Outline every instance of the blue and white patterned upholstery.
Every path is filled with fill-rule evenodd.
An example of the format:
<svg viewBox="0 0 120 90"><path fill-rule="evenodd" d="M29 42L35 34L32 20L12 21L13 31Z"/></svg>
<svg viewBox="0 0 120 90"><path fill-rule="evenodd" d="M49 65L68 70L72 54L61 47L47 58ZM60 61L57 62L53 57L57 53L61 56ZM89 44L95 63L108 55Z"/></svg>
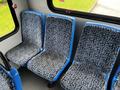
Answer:
<svg viewBox="0 0 120 90"><path fill-rule="evenodd" d="M43 53L39 54L33 58L33 59L28 62L28 69L35 73L36 74L50 81L55 81L58 79L59 76L58 73L61 74L62 74L62 71L59 70L63 70L66 66L65 65L66 62L70 60L70 55L72 48L69 47L72 47L73 37L74 39L75 23L75 19L71 17L68 17L60 15L49 14L46 19L45 41L45 48ZM57 79L55 80L55 76Z"/></svg>
<svg viewBox="0 0 120 90"><path fill-rule="evenodd" d="M112 27L105 25L99 24L97 23L87 22L84 27L84 29L80 38L76 53L73 64L71 66L62 78L60 82L62 87L66 90L106 90L106 86L112 70L114 65L116 61L116 58L118 55L120 44L120 29Z"/></svg>
<svg viewBox="0 0 120 90"><path fill-rule="evenodd" d="M22 26L21 24L22 30L22 38L23 42L14 48L9 51L8 51L6 55L9 60L14 63L18 65L22 66L29 60L34 56L40 52L42 48L43 34L44 24L43 20L44 22L43 18L44 20L44 15L41 13L33 11L29 11L29 10L27 11L23 11L21 14L21 20Z"/></svg>

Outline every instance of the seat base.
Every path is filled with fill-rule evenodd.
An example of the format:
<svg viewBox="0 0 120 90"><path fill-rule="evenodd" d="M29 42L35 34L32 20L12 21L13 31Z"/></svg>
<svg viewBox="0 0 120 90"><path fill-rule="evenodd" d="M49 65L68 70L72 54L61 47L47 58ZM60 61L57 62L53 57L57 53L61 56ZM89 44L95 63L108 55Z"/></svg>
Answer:
<svg viewBox="0 0 120 90"><path fill-rule="evenodd" d="M95 71L95 67L90 66L88 65L82 64L75 62L74 63L69 69L66 73L61 80L61 85L64 89L65 87L65 90L105 90L104 87L105 87L104 85L105 81L104 80L104 76L101 74L97 74L100 73L96 71L98 70ZM97 73L94 73L95 72Z"/></svg>
<svg viewBox="0 0 120 90"><path fill-rule="evenodd" d="M21 66L25 65L28 60L29 60L38 53L41 51L37 49L39 48L38 47L32 44L25 43L21 43L21 44L17 46L9 51L8 51L6 55L9 60L14 63Z"/></svg>
<svg viewBox="0 0 120 90"><path fill-rule="evenodd" d="M65 62L64 58L61 56L60 55L56 56L56 54L49 54L44 52L36 56L31 60L29 61L27 66L29 70L30 70L36 74L50 81L53 81L53 79L56 75L59 70L61 69Z"/></svg>

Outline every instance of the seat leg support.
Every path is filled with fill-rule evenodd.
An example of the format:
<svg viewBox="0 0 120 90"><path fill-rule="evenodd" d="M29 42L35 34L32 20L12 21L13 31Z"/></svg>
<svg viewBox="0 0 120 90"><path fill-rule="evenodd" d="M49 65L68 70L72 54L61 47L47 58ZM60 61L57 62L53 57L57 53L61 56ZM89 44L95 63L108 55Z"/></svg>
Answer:
<svg viewBox="0 0 120 90"><path fill-rule="evenodd" d="M55 86L57 82L48 82L48 86L47 84L48 88L52 88L55 87Z"/></svg>

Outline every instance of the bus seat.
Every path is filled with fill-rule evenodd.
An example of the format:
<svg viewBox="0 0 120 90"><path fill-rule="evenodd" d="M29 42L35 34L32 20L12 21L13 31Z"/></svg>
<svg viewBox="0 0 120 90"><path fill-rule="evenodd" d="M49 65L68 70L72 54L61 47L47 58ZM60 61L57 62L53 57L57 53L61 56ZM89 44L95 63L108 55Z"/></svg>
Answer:
<svg viewBox="0 0 120 90"><path fill-rule="evenodd" d="M65 16L61 15L53 14L48 14L46 18L45 35L45 41L44 45L45 47L44 51L36 56L31 60L29 61L27 66L29 70L30 70L36 74L51 82L57 81L60 76L63 72L66 67L70 62L70 58L72 54L72 48L74 35L75 29L75 18Z"/></svg>
<svg viewBox="0 0 120 90"><path fill-rule="evenodd" d="M0 52L0 61L1 59L3 63L0 62L0 90L22 90L22 83L18 72L16 68L10 66L10 65L4 55Z"/></svg>
<svg viewBox="0 0 120 90"><path fill-rule="evenodd" d="M22 40L23 42L9 51L8 51L6 55L9 60L14 63L20 66L22 66L26 64L28 60L29 60L34 56L40 52L41 52L41 51L43 47L42 43L43 41L44 25L44 15L41 13L35 11L25 10L27 11L23 11L21 14L21 19L22 25L21 23L22 30L21 28L22 36Z"/></svg>
<svg viewBox="0 0 120 90"><path fill-rule="evenodd" d="M114 65L115 65L116 59L116 58L118 55L120 44L120 29L109 26L102 24L90 22L87 22L84 27L84 29L80 38L77 49L74 59L73 63L65 74L61 79L60 82L62 87L66 90L106 90L108 81L109 78Z"/></svg>

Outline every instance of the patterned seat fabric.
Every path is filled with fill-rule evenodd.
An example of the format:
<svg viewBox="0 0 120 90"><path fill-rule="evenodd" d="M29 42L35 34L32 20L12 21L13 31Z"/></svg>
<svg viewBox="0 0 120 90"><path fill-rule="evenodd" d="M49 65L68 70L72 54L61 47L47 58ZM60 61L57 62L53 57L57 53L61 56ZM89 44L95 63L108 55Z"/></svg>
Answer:
<svg viewBox="0 0 120 90"><path fill-rule="evenodd" d="M34 56L41 51L42 45L42 40L43 24L44 24L43 21L43 16L44 18L43 14L33 11L26 11L22 12L21 16L22 28L22 32L21 30L22 34L23 42L14 48L9 51L8 51L6 55L9 60L18 65L19 65L23 66L26 62Z"/></svg>
<svg viewBox="0 0 120 90"><path fill-rule="evenodd" d="M108 79L110 75L114 64L115 64L116 58L118 55L120 44L120 30L116 28L110 27L108 26L90 22L87 22L85 26L81 36L79 42L74 60L74 62L72 65L63 77L62 76L61 82L61 86L66 90L105 90L108 82Z"/></svg>
<svg viewBox="0 0 120 90"><path fill-rule="evenodd" d="M10 77L8 77L8 75L2 70L0 70L0 90L15 90L15 89Z"/></svg>
<svg viewBox="0 0 120 90"><path fill-rule="evenodd" d="M68 17L57 15L51 15L51 14L47 16L46 23L45 40L45 51L43 53L39 54L33 58L33 59L28 62L28 69L40 76L50 81L53 81L54 78L58 72L59 72L66 62L67 59L69 59L70 53L70 42L72 41L71 39L73 30L74 32L75 27L73 26L73 22L75 22L74 18Z"/></svg>

